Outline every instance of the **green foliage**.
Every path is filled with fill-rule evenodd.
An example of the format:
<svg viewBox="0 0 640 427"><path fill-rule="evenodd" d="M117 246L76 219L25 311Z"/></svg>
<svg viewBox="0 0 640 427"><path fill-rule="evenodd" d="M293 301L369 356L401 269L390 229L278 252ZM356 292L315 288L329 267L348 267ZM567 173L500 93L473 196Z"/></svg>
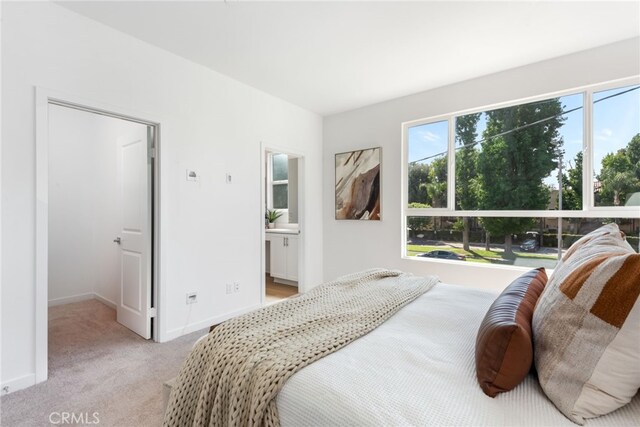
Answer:
<svg viewBox="0 0 640 427"><path fill-rule="evenodd" d="M635 192L640 191L640 134L636 134L629 143L626 148L619 150L615 153L610 153L605 156L602 161L602 167L600 173L597 177L601 184L601 190L599 196L599 205L604 206L623 206L628 196Z"/></svg>
<svg viewBox="0 0 640 427"><path fill-rule="evenodd" d="M507 258L502 250L485 250L474 248L471 250L463 250L463 249L447 247L446 250L459 254L467 256L467 262L506 264L513 264L513 261L507 262L512 258ZM434 250L443 250L442 246L420 245L407 245L407 253L409 256L413 256ZM556 261L556 256L552 254L548 255L531 253L523 253L521 252L516 255L516 258L525 259Z"/></svg>
<svg viewBox="0 0 640 427"><path fill-rule="evenodd" d="M430 229L432 225L433 221L433 217L421 217L411 216L407 218L407 226L412 233L414 235L418 233L426 231ZM430 208L431 206L427 204L414 202L409 204L409 208Z"/></svg>
<svg viewBox="0 0 640 427"><path fill-rule="evenodd" d="M582 209L582 183L583 179L582 175L583 171L583 152L578 152L574 160L575 166L569 168L567 172L563 174L563 199L562 208L569 210L578 210Z"/></svg>
<svg viewBox="0 0 640 427"><path fill-rule="evenodd" d="M473 210L478 208L478 196L480 192L477 167L478 153L476 149L477 131L477 124L481 116L479 113L462 116L457 118L455 123L456 133L455 137L457 150L456 157L456 207L465 210ZM469 250L469 218L463 218L456 221L463 233L463 246L465 250Z"/></svg>
<svg viewBox="0 0 640 427"><path fill-rule="evenodd" d="M277 210L271 210L267 209L265 213L265 220L266 218L269 223L274 223L278 218L282 216L282 212L280 212Z"/></svg>
<svg viewBox="0 0 640 427"><path fill-rule="evenodd" d="M542 181L555 169L560 148L563 142L557 131L563 124L562 106L557 98L546 102L518 105L488 112L487 126L483 136L482 150L478 156L478 167L481 190L479 194L479 208L485 210L543 210L547 208L549 200L549 190ZM482 218L482 225L493 236L505 236L505 252L511 252L511 235L523 232L536 223L529 218Z"/></svg>
<svg viewBox="0 0 640 427"><path fill-rule="evenodd" d="M432 207L428 204L424 203L420 203L412 202L414 203L409 203L408 207L411 208L419 209L422 208L428 208Z"/></svg>
<svg viewBox="0 0 640 427"><path fill-rule="evenodd" d="M447 207L447 173L448 165L447 156L443 156L432 161L429 168L429 180L424 186L428 195L428 199L431 203L431 206L435 208Z"/></svg>
<svg viewBox="0 0 640 427"><path fill-rule="evenodd" d="M578 152L575 159L575 166L569 169L567 174L563 174L563 195L562 208L568 210L581 210L582 206L583 158L583 152Z"/></svg>
<svg viewBox="0 0 640 427"><path fill-rule="evenodd" d="M629 159L636 169L636 173L640 173L640 132L633 137L627 146L626 152ZM637 176L640 178L640 175Z"/></svg>
<svg viewBox="0 0 640 427"><path fill-rule="evenodd" d="M462 218L457 218L455 222L453 223L452 228L455 231L463 231L464 229L464 222Z"/></svg>
<svg viewBox="0 0 640 427"><path fill-rule="evenodd" d="M472 210L477 209L479 188L477 168L478 151L475 147L475 142L477 138L477 134L476 130L481 114L477 113L458 117L455 124L456 130L456 147L459 147L456 153L456 203L458 208L464 210Z"/></svg>
<svg viewBox="0 0 640 427"><path fill-rule="evenodd" d="M511 217L484 217L480 219L480 223L484 229L490 233L492 237L507 237L515 234L522 233L533 228L537 225L537 221L533 218Z"/></svg>
<svg viewBox="0 0 640 427"><path fill-rule="evenodd" d="M487 112L487 124L478 147L477 125L482 115L474 114L456 117L456 155L455 162L456 184L456 209L467 210L547 210L551 191L543 182L556 168L559 157L562 153L563 141L558 131L563 126L562 107L559 98L547 101L515 106ZM640 191L640 134L636 134L625 148L609 154L603 159L600 173L596 178L601 182L601 191L596 195L597 205L623 206L630 194ZM447 207L447 155L425 164L409 164L408 189L409 208ZM568 169L563 170L562 191L562 210L581 210L583 202L583 153L579 152ZM536 228L536 220L529 218L503 218L485 217L480 220L481 225L492 237L504 237L506 257L510 256L511 236ZM433 217L409 217L408 226L412 233L433 232ZM468 249L470 232L468 221L458 219L452 229L462 233L464 245ZM576 219L574 232L580 232L581 220Z"/></svg>
<svg viewBox="0 0 640 427"><path fill-rule="evenodd" d="M632 166L635 170L635 174L636 178L640 180L640 134L636 134L631 140L627 146L626 153L629 159Z"/></svg>
<svg viewBox="0 0 640 427"><path fill-rule="evenodd" d="M447 199L447 157L443 156L434 160L428 164L410 164L408 171L408 201L411 203L420 203L429 205L429 207L446 207Z"/></svg>
<svg viewBox="0 0 640 427"><path fill-rule="evenodd" d="M429 181L429 166L426 164L421 164L417 163L415 164L410 164L408 171L408 201L418 203L427 203L428 195L426 189L426 185Z"/></svg>

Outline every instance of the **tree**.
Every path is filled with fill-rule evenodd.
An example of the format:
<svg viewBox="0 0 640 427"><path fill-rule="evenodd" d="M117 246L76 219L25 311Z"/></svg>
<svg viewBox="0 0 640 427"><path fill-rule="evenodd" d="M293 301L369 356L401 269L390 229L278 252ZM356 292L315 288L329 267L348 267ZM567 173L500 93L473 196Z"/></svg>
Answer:
<svg viewBox="0 0 640 427"><path fill-rule="evenodd" d="M600 205L609 206L618 206L623 205L629 195L640 190L640 181L638 178L638 162L634 163L637 157L640 157L639 149L640 142L640 138L637 134L630 142L626 148L619 150L615 153L609 153L603 158L600 173L597 177L601 184L600 199Z"/></svg>
<svg viewBox="0 0 640 427"><path fill-rule="evenodd" d="M563 193L562 204L562 209L569 210L581 210L583 203L583 194L582 190L583 174L583 152L578 152L574 161L576 165L572 168L568 169L567 173L563 175L563 184L562 189ZM581 219L577 218L571 218L569 221L575 229L571 230L576 234L580 232Z"/></svg>
<svg viewBox="0 0 640 427"><path fill-rule="evenodd" d="M458 117L455 124L456 130L456 145L457 149L456 156L456 203L458 208L462 210L472 210L477 209L478 203L477 163L478 153L475 142L477 137L477 124L482 114L478 113ZM462 217L463 229L463 249L469 251L469 217Z"/></svg>
<svg viewBox="0 0 640 427"><path fill-rule="evenodd" d="M630 189L634 186L634 179L633 175L629 172L618 172L612 174L606 178L606 184L610 191L613 195L613 206L621 206L621 196L625 198L630 193Z"/></svg>
<svg viewBox="0 0 640 427"><path fill-rule="evenodd" d="M576 165L572 168L568 169L567 173L563 175L563 200L562 209L569 210L581 210L582 206L583 156L583 152L578 152L574 161Z"/></svg>
<svg viewBox="0 0 640 427"><path fill-rule="evenodd" d="M634 174L637 179L640 180L640 133L634 136L629 143L625 151L630 161L631 165L634 170Z"/></svg>
<svg viewBox="0 0 640 427"><path fill-rule="evenodd" d="M543 181L556 167L558 155L563 143L558 131L564 120L561 115L563 107L557 98L548 101L514 106L488 112L487 127L483 134L482 149L478 156L479 188L479 208L485 210L545 210L548 206L550 193ZM505 236L505 257L513 257L512 244L512 235L524 232L535 225L535 220L528 218L503 218L487 217L482 219L483 226L493 236Z"/></svg>
<svg viewBox="0 0 640 427"><path fill-rule="evenodd" d="M412 236L414 236L420 232L427 231L432 225L433 221L433 217L417 216L411 216L407 218L407 226L409 229ZM430 205L421 203L417 203L409 203L409 208L430 208Z"/></svg>
<svg viewBox="0 0 640 427"><path fill-rule="evenodd" d="M429 167L427 164L415 163L409 165L408 174L408 203L427 203L428 195L426 189L426 184L429 180Z"/></svg>
<svg viewBox="0 0 640 427"><path fill-rule="evenodd" d="M432 207L437 208L446 207L447 203L447 173L448 165L447 156L443 156L432 161L429 166L428 182L424 186L428 195L428 202Z"/></svg>

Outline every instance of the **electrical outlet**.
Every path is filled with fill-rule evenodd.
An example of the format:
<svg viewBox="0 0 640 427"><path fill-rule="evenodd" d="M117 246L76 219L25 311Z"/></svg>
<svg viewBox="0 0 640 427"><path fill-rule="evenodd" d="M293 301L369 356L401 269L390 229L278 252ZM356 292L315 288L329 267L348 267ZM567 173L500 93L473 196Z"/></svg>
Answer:
<svg viewBox="0 0 640 427"><path fill-rule="evenodd" d="M233 291L233 285L229 283L227 283L226 286L226 294L231 294Z"/></svg>
<svg viewBox="0 0 640 427"><path fill-rule="evenodd" d="M191 292L193 293L187 293L186 296L186 303L187 305L192 304L197 302L197 293L195 292Z"/></svg>
<svg viewBox="0 0 640 427"><path fill-rule="evenodd" d="M239 282L234 282L233 285L233 292L235 293L239 292L240 286Z"/></svg>

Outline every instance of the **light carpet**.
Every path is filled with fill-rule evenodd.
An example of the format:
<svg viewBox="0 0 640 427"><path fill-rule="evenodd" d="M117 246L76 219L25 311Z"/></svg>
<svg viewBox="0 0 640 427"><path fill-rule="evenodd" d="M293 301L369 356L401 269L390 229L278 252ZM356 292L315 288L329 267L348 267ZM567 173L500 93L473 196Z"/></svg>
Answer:
<svg viewBox="0 0 640 427"><path fill-rule="evenodd" d="M206 329L161 344L145 340L115 321L115 310L95 300L91 300L49 308L49 379L44 383L4 396L0 399L0 426L44 426L59 421L61 412L83 414L91 422L95 411L100 426L161 426L163 418L163 383L176 376L193 344L198 338L207 333Z"/></svg>

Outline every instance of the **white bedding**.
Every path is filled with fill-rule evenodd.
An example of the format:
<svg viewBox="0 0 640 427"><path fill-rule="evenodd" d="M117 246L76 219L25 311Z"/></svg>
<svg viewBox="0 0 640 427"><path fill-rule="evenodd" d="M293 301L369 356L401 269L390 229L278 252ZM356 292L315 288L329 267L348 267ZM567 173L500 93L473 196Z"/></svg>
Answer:
<svg viewBox="0 0 640 427"><path fill-rule="evenodd" d="M453 285L440 284L407 306L378 328L342 349L301 370L289 379L277 398L280 420L282 427L317 426L381 426L426 425L521 426L577 426L561 414L546 397L532 374L513 391L501 394L494 399L484 395L476 381L474 354L476 333L480 323L497 294ZM608 415L586 421L588 427L620 426L640 426L640 395L636 395L631 403Z"/></svg>

